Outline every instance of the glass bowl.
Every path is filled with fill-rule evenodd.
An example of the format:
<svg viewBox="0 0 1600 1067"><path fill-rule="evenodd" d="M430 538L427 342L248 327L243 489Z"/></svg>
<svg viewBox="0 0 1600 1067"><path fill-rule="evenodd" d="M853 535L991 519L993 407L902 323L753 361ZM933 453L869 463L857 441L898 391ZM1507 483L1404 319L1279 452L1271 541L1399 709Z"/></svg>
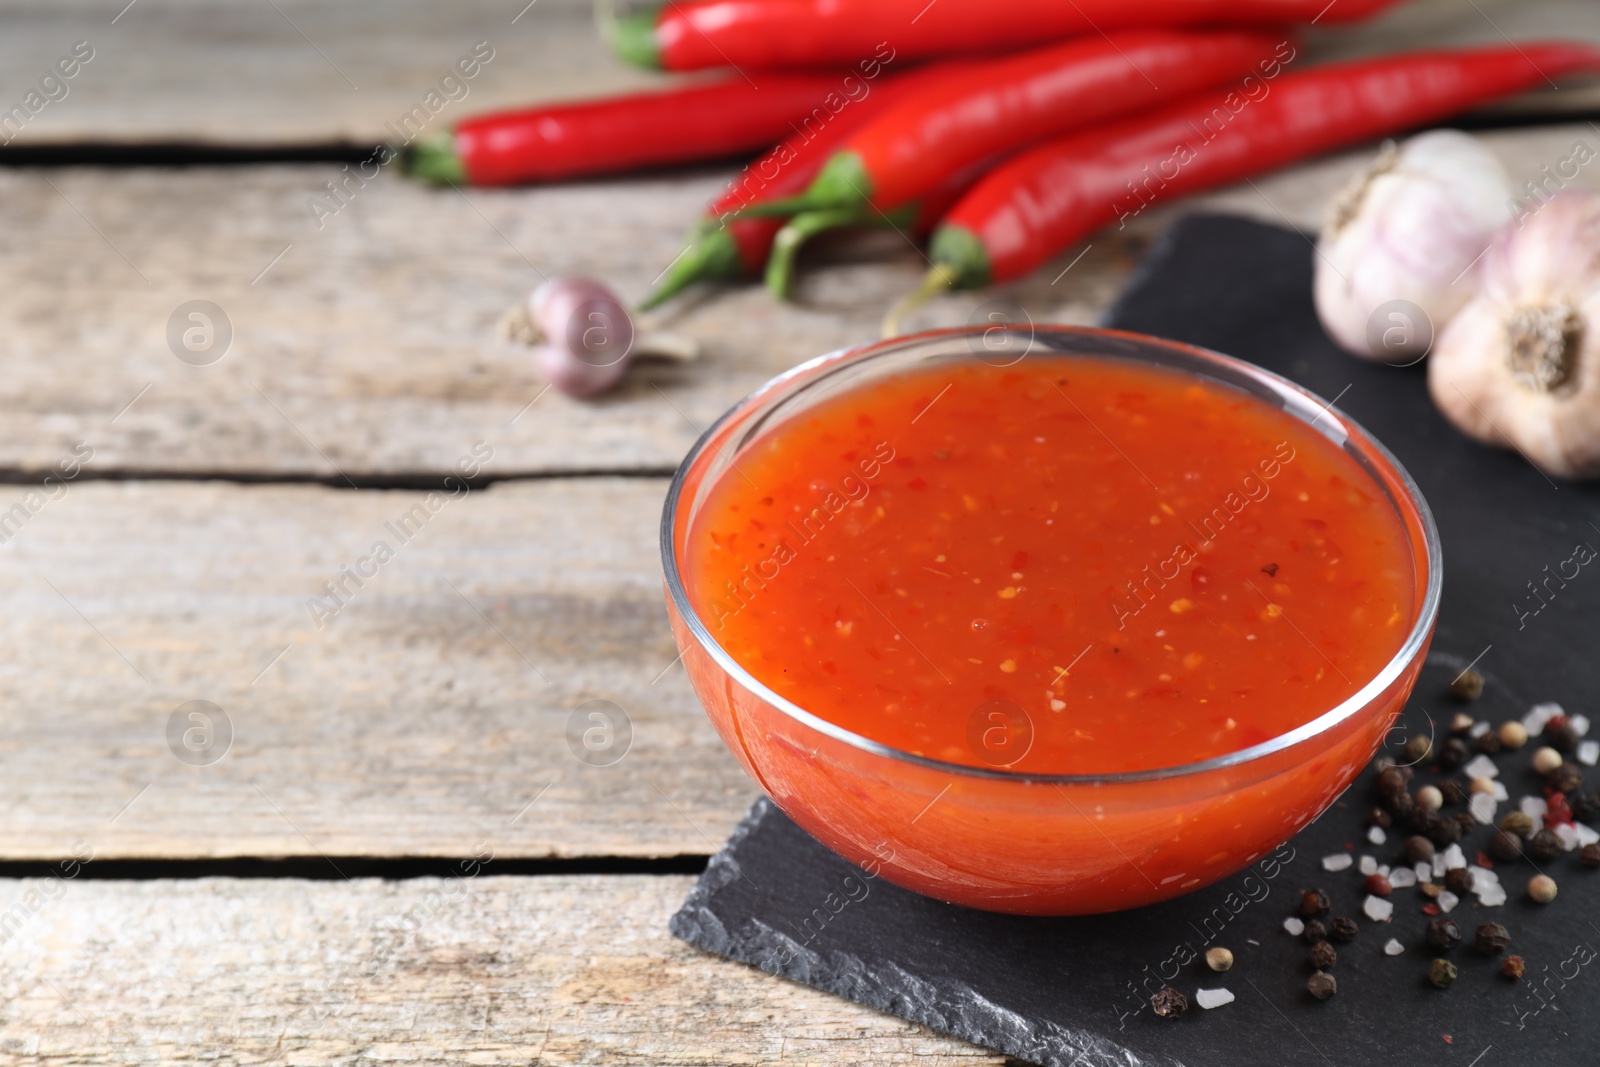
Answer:
<svg viewBox="0 0 1600 1067"><path fill-rule="evenodd" d="M730 409L697 443L680 465L665 500L661 540L669 617L692 684L719 734L749 774L790 818L842 857L905 888L943 900L986 910L1045 915L1090 914L1138 907L1192 891L1244 868L1281 845L1329 806L1373 756L1412 691L1434 629L1441 591L1440 544L1432 516L1413 481L1388 451L1355 423L1307 390L1257 367L1204 349L1131 333L1063 326L940 329L819 356L773 380ZM1014 361L1031 353L1134 361L1180 371L1242 390L1309 424L1353 458L1400 519L1413 560L1415 618L1397 654L1350 697L1305 724L1260 744L1189 765L1098 776L1025 773L951 763L894 749L831 723L824 708L801 708L765 687L720 646L689 600L682 574L686 538L710 488L748 445L824 398L921 365L961 360Z"/></svg>

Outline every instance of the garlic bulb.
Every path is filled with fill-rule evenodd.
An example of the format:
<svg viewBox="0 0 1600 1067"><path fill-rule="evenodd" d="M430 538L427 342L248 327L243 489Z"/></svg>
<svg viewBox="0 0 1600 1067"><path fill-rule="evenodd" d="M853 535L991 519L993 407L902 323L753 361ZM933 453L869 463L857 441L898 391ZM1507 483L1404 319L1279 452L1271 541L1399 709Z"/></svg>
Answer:
<svg viewBox="0 0 1600 1067"><path fill-rule="evenodd" d="M1409 364L1425 355L1436 333L1472 297L1472 267L1495 233L1512 216L1512 188L1503 167L1477 140L1455 130L1437 130L1418 135L1399 147L1387 143L1375 162L1340 193L1330 206L1318 248L1314 292L1319 317L1332 339L1359 357Z"/></svg>
<svg viewBox="0 0 1600 1067"><path fill-rule="evenodd" d="M1501 232L1482 261L1478 294L1444 329L1429 361L1429 388L1436 404L1452 423L1469 435L1495 445L1514 448L1549 475L1561 477L1600 476L1600 192L1564 191L1525 213Z"/></svg>

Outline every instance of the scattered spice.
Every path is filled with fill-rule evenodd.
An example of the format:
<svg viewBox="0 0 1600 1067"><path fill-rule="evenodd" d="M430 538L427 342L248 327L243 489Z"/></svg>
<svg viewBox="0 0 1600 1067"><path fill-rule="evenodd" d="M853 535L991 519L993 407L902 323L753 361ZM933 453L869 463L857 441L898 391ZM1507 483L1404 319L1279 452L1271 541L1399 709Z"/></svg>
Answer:
<svg viewBox="0 0 1600 1067"><path fill-rule="evenodd" d="M1431 863L1436 853L1433 843L1426 838L1419 835L1415 835L1407 838L1404 844L1404 851L1408 862L1412 864L1423 863ZM1531 832L1531 820L1529 826Z"/></svg>
<svg viewBox="0 0 1600 1067"><path fill-rule="evenodd" d="M1353 918L1348 916L1335 916L1330 923L1330 935L1333 940L1345 943L1353 941L1359 932L1359 926ZM1593 846L1597 851L1597 862L1600 862L1600 846Z"/></svg>
<svg viewBox="0 0 1600 1067"><path fill-rule="evenodd" d="M1531 763L1533 770L1540 775L1548 775L1564 763L1561 753L1553 748L1546 746L1536 750L1532 758Z"/></svg>
<svg viewBox="0 0 1600 1067"><path fill-rule="evenodd" d="M1541 738L1544 744L1563 754L1572 754L1578 745L1578 733L1567 716L1562 715L1553 717L1546 723Z"/></svg>
<svg viewBox="0 0 1600 1067"><path fill-rule="evenodd" d="M1370 826L1387 829L1393 825L1393 817L1387 810L1380 806L1374 806L1368 813L1366 822Z"/></svg>
<svg viewBox="0 0 1600 1067"><path fill-rule="evenodd" d="M1187 1012L1189 1005L1185 995L1171 986L1166 986L1153 995L1151 1003L1153 1010L1158 1017L1173 1019L1180 1017Z"/></svg>
<svg viewBox="0 0 1600 1067"><path fill-rule="evenodd" d="M1502 751L1503 743L1497 732L1491 731L1477 737L1477 747L1479 752L1488 755L1496 755Z"/></svg>
<svg viewBox="0 0 1600 1067"><path fill-rule="evenodd" d="M1322 889L1307 889L1302 892L1299 908L1300 915L1308 918L1325 913L1331 909L1331 903L1327 894Z"/></svg>
<svg viewBox="0 0 1600 1067"><path fill-rule="evenodd" d="M1583 783L1583 776L1581 768L1575 764L1564 762L1546 776L1546 785L1564 794L1570 794L1580 790Z"/></svg>
<svg viewBox="0 0 1600 1067"><path fill-rule="evenodd" d="M1307 921L1302 935L1309 944L1325 940L1328 936L1328 929L1322 921L1315 919Z"/></svg>
<svg viewBox="0 0 1600 1067"><path fill-rule="evenodd" d="M1499 739L1504 749L1513 750L1520 748L1528 741L1528 732L1519 721L1512 720L1502 724L1498 730Z"/></svg>
<svg viewBox="0 0 1600 1067"><path fill-rule="evenodd" d="M1593 822L1600 818L1600 791L1592 792L1583 792L1579 790L1575 790L1570 793L1568 800L1570 811L1575 819L1586 822Z"/></svg>
<svg viewBox="0 0 1600 1067"><path fill-rule="evenodd" d="M1529 895L1536 903L1547 904L1554 900L1558 891L1557 885L1553 879L1546 875L1541 874L1533 877L1528 883L1527 890Z"/></svg>
<svg viewBox="0 0 1600 1067"><path fill-rule="evenodd" d="M1579 860L1581 865L1587 868L1600 867L1600 843L1592 843L1582 847L1579 853Z"/></svg>
<svg viewBox="0 0 1600 1067"><path fill-rule="evenodd" d="M1453 817L1435 818L1428 828L1428 834L1436 844L1448 846L1457 843L1461 838L1463 833L1462 824Z"/></svg>
<svg viewBox="0 0 1600 1067"><path fill-rule="evenodd" d="M1475 882L1475 875L1470 867L1460 867L1447 870L1445 876L1445 888L1459 896L1464 896L1472 892Z"/></svg>
<svg viewBox="0 0 1600 1067"><path fill-rule="evenodd" d="M1526 813L1519 810L1508 814L1500 821L1500 829L1522 838L1526 838L1533 834L1535 828L1533 818Z"/></svg>
<svg viewBox="0 0 1600 1067"><path fill-rule="evenodd" d="M1310 962L1315 969L1325 970L1334 966L1337 962L1338 957L1337 952L1327 940L1321 940L1312 945L1309 954Z"/></svg>
<svg viewBox="0 0 1600 1067"><path fill-rule="evenodd" d="M1496 859L1506 862L1510 862L1520 858L1522 850L1520 840L1517 836L1504 830L1499 830L1489 842L1489 853Z"/></svg>
<svg viewBox="0 0 1600 1067"><path fill-rule="evenodd" d="M1452 949L1462 940L1462 932L1455 920L1441 916L1430 921L1425 931L1425 939L1431 947L1446 950Z"/></svg>
<svg viewBox="0 0 1600 1067"><path fill-rule="evenodd" d="M1480 698L1484 690L1485 681L1481 673L1469 667L1450 682L1449 688L1452 695L1461 700L1470 702Z"/></svg>
<svg viewBox="0 0 1600 1067"><path fill-rule="evenodd" d="M1427 881L1419 882L1418 889L1423 895L1431 899L1437 898L1441 891L1442 887L1437 884Z"/></svg>
<svg viewBox="0 0 1600 1067"><path fill-rule="evenodd" d="M1504 925L1491 921L1479 925L1475 932L1475 947L1481 952L1492 955L1504 951L1510 940L1509 932Z"/></svg>
<svg viewBox="0 0 1600 1067"><path fill-rule="evenodd" d="M1433 750L1432 739L1426 735L1416 734L1408 738L1401 753L1410 765L1420 764L1428 759Z"/></svg>
<svg viewBox="0 0 1600 1067"><path fill-rule="evenodd" d="M1439 783L1438 788L1445 806L1453 806L1459 804L1466 798L1467 794L1461 783L1453 779L1449 779Z"/></svg>
<svg viewBox="0 0 1600 1067"><path fill-rule="evenodd" d="M1437 786L1429 785L1418 790L1415 797L1416 803L1419 808L1427 812L1438 812L1445 802L1442 791Z"/></svg>
<svg viewBox="0 0 1600 1067"><path fill-rule="evenodd" d="M1483 776L1472 778L1469 791L1474 795L1493 795L1495 791L1495 779Z"/></svg>
<svg viewBox="0 0 1600 1067"><path fill-rule="evenodd" d="M1468 750L1465 742L1458 737L1451 737L1446 740L1439 749L1438 760L1440 767L1446 770L1454 770L1464 764L1468 758Z"/></svg>
<svg viewBox="0 0 1600 1067"><path fill-rule="evenodd" d="M1526 854L1535 862L1544 863L1556 857L1563 849L1560 838L1550 829L1541 829L1530 839L1525 847Z"/></svg>
<svg viewBox="0 0 1600 1067"><path fill-rule="evenodd" d="M1270 577L1275 577L1279 569L1279 565L1275 563L1268 563L1259 569Z"/></svg>
<svg viewBox="0 0 1600 1067"><path fill-rule="evenodd" d="M1436 958L1431 962L1428 979L1436 988L1447 989L1453 984L1457 976L1457 968L1447 960L1440 958Z"/></svg>
<svg viewBox="0 0 1600 1067"><path fill-rule="evenodd" d="M1474 718L1464 712L1458 712L1453 716L1450 726L1451 735L1457 736L1466 735L1475 724Z"/></svg>
<svg viewBox="0 0 1600 1067"><path fill-rule="evenodd" d="M1526 967L1525 962L1521 956L1513 954L1507 957L1501 967L1501 974L1511 980L1519 980L1523 977Z"/></svg>
<svg viewBox="0 0 1600 1067"><path fill-rule="evenodd" d="M1332 975L1320 970L1311 975L1307 983L1307 991L1317 1000L1327 1000L1337 992L1337 981Z"/></svg>
<svg viewBox="0 0 1600 1067"><path fill-rule="evenodd" d="M1234 956L1230 950L1221 946L1217 946L1208 950L1205 955L1206 964L1213 972L1224 972L1230 969L1234 961Z"/></svg>
<svg viewBox="0 0 1600 1067"><path fill-rule="evenodd" d="M1478 821L1471 811L1464 811L1456 814L1453 817L1463 837L1467 836L1477 828Z"/></svg>

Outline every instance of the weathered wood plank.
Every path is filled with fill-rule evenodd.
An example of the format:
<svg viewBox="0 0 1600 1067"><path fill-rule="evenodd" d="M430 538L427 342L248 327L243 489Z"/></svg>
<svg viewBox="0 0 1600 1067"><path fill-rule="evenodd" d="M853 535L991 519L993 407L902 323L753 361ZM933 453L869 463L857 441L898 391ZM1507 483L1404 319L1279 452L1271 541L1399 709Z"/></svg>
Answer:
<svg viewBox="0 0 1600 1067"><path fill-rule="evenodd" d="M542 100L593 95L660 84L665 78L633 69L609 56L592 25L589 0L475 0L443 6L412 0L378 6L286 0L270 5L234 0L139 0L123 12L124 0L32 1L7 5L6 32L0 39L0 108L20 102L53 62L77 41L89 41L95 55L61 100L44 106L16 139L16 144L187 142L251 145L340 141L374 143L388 139L387 126L420 102L452 65L480 41L490 42L495 58L469 85L469 94L438 112L441 124L466 114ZM1551 35L1600 41L1600 10L1586 0L1414 0L1370 24L1308 33L1308 59L1320 59L1427 46L1484 44ZM1516 110L1550 113L1600 107L1600 87L1586 86L1517 101Z"/></svg>
<svg viewBox="0 0 1600 1067"><path fill-rule="evenodd" d="M654 535L665 482L659 479L587 479L499 485L427 508L424 494L299 487L134 482L80 484L38 510L0 550L0 642L7 650L0 672L0 773L8 793L0 812L0 858L63 858L80 839L105 857L469 855L485 839L504 857L708 854L718 847L757 792L718 740L687 684L665 619ZM586 705L631 720L631 743L584 763L568 745L575 708ZM212 748L203 733L190 734L194 764L177 756L184 731L206 725L174 711L195 699L215 704ZM331 579L344 584L343 604L324 598L331 615L307 607ZM388 563L364 562L380 540L395 553ZM3 487L0 511L24 497L20 487ZM222 753L223 722L232 726L231 748ZM359 588L343 571L368 572Z"/></svg>
<svg viewBox="0 0 1600 1067"><path fill-rule="evenodd" d="M754 286L688 296L669 311L668 325L705 343L705 357L695 365L640 365L621 391L594 404L542 396L527 353L496 339L496 319L545 275L580 272L609 278L627 298L639 298L675 253L686 221L727 177L722 171L506 191L429 191L385 175L354 192L346 206L318 229L307 206L338 168L298 167L0 171L0 201L10 239L0 249L0 366L0 469L47 470L82 440L95 450L90 470L224 472L337 477L448 470L466 441L493 438L497 474L669 468L719 412L767 377L821 352L874 338L883 309L915 283L925 261L902 237L886 231L818 245L794 305L779 305ZM1123 231L1105 230L1070 271L1076 249L1015 286L935 301L911 325L960 324L991 298L1018 304L1039 320L1092 321L1119 289L1144 243L1182 211L1224 208L1314 228L1327 195L1367 154L1355 152L1262 178L1249 185L1152 209ZM220 304L233 326L232 346L215 365L192 366L173 355L165 331L176 307L195 298ZM1579 124L1487 134L1485 138L1520 178L1560 159L1580 137L1600 144L1600 131ZM1592 164L1578 180L1600 185Z"/></svg>
<svg viewBox="0 0 1600 1067"><path fill-rule="evenodd" d="M665 924L689 888L689 877L494 877L492 860L473 878L311 883L290 881L0 882L0 904L20 903L22 922L0 950L0 1052L8 1061L89 1064L168 1064L503 1063L657 1065L800 1063L1000 1066L1001 1057L845 1001L702 953L671 939Z"/></svg>

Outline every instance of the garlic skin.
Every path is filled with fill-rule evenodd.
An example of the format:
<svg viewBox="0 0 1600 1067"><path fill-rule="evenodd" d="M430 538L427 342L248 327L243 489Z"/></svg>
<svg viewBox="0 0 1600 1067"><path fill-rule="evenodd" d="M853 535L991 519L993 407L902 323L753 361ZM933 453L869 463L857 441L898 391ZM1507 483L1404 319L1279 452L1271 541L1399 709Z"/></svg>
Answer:
<svg viewBox="0 0 1600 1067"><path fill-rule="evenodd" d="M1361 358L1405 364L1424 356L1437 333L1473 295L1472 265L1513 212L1511 182L1495 157L1474 138L1455 130L1434 130L1414 137L1397 148L1392 143L1331 202L1318 246L1313 293L1319 317L1330 336L1343 347ZM1400 304L1393 320L1386 312L1374 326L1374 316L1383 306L1402 300L1420 309L1427 321L1415 321L1415 311Z"/></svg>
<svg viewBox="0 0 1600 1067"><path fill-rule="evenodd" d="M1581 479L1600 475L1600 192L1565 190L1500 232L1481 264L1478 295L1445 327L1429 361L1429 392L1444 415L1463 432L1489 444L1516 449L1549 476Z"/></svg>

